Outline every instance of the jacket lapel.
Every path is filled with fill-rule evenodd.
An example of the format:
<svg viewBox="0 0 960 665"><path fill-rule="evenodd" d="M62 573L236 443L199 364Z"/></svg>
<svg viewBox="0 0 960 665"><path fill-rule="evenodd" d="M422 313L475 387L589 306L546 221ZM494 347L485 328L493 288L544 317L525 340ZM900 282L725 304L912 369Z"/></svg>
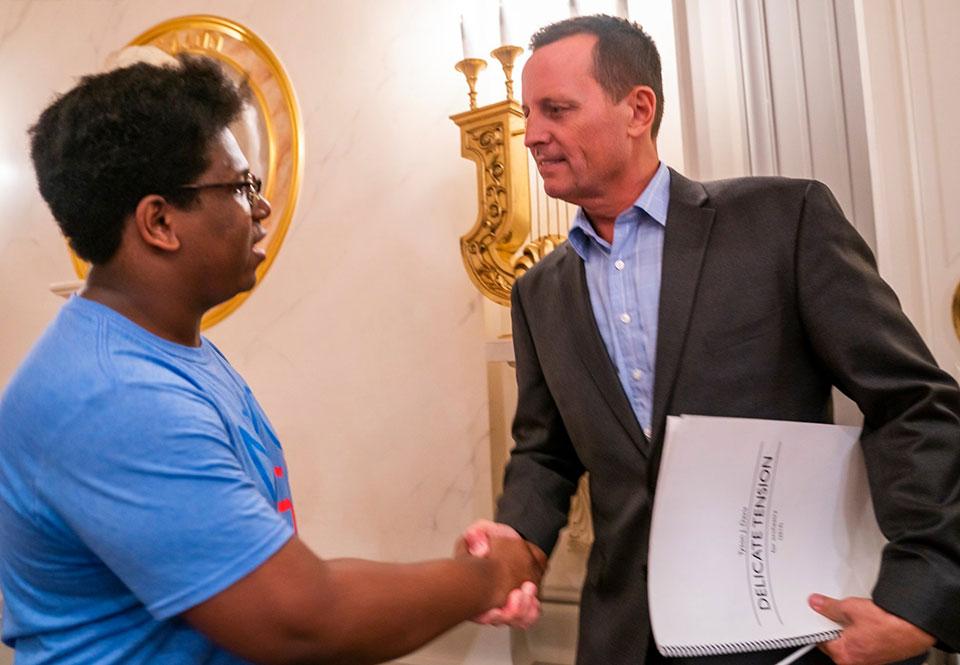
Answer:
<svg viewBox="0 0 960 665"><path fill-rule="evenodd" d="M665 423L665 411L671 398L691 316L704 257L715 213L714 209L705 207L707 196L703 186L682 176L671 169L670 201L664 241L658 320L658 329L652 421L654 440L661 440Z"/></svg>
<svg viewBox="0 0 960 665"><path fill-rule="evenodd" d="M616 369L609 356L597 326L590 299L583 261L567 243L564 247L566 253L560 265L562 285L561 293L569 293L570 297L566 299L570 332L574 335L572 341L576 351L575 355L583 362L597 388L640 452L645 455L649 454L649 442L640 427L627 397L622 388Z"/></svg>

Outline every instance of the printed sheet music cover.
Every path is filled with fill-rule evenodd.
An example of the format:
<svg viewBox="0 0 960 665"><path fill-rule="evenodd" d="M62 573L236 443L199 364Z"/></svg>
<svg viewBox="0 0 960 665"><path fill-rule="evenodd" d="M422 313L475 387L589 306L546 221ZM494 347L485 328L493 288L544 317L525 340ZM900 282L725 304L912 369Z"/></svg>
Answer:
<svg viewBox="0 0 960 665"><path fill-rule="evenodd" d="M860 428L808 423L684 415L669 418L652 517L648 581L651 621L658 649L666 656L696 656L796 646L835 637L840 627L808 608L807 597L815 592L837 597L869 596L878 574L883 539L875 520L858 440Z"/></svg>

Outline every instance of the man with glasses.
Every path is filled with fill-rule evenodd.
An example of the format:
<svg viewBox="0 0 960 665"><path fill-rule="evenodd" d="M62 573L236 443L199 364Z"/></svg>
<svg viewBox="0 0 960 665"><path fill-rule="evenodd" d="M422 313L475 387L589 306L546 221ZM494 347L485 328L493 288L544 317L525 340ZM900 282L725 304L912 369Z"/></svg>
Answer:
<svg viewBox="0 0 960 665"><path fill-rule="evenodd" d="M201 318L210 308L255 285L269 204L228 126L240 113L246 94L209 59L181 55L173 66L135 65L86 78L47 108L31 131L33 159L41 193L75 252L92 264L86 286L66 304L15 375L0 400L0 581L5 602L3 641L15 648L19 665L43 662L109 663L378 662L409 652L460 621L506 601L512 591L537 574L527 546L518 541L495 540L492 560L471 558L461 546L455 558L403 565L317 558L297 537L287 467L278 437L247 385L212 344L200 335Z"/></svg>

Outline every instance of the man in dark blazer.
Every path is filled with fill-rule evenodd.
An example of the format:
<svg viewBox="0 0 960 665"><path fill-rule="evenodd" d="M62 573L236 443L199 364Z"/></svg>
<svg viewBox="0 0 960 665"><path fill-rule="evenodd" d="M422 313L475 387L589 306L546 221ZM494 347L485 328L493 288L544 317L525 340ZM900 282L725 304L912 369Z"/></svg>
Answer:
<svg viewBox="0 0 960 665"><path fill-rule="evenodd" d="M651 509L667 415L689 414L832 422L831 390L834 385L854 400L864 414L862 444L878 520L888 540L872 599L833 599L813 594L810 606L844 626L843 635L799 661L867 664L920 661L931 646L960 647L960 393L952 377L941 371L877 270L870 250L846 219L829 190L818 182L776 178L748 178L697 184L659 163L655 139L662 111L659 57L651 39L638 27L620 19L593 16L571 19L542 29L532 40L533 53L523 73L523 107L527 117L526 142L536 160L548 194L581 205L570 239L515 283L512 312L519 397L513 431L515 440L494 525L480 522L466 532L468 543L481 545L485 534L517 532L544 563L567 519L570 498L582 473L589 472L595 538L582 594L577 662L581 665L613 665L687 661L661 658L651 642L647 604L646 565ZM776 663L786 652L768 652L689 660L698 663ZM527 621L514 607L484 617L495 624Z"/></svg>

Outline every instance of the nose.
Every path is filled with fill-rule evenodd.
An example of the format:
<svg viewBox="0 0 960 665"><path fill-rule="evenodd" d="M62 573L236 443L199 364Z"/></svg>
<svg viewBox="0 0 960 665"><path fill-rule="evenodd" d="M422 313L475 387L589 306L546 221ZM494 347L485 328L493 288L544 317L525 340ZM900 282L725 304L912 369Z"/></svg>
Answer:
<svg viewBox="0 0 960 665"><path fill-rule="evenodd" d="M547 142L549 137L544 124L535 113L531 112L526 119L526 125L524 137L524 144L528 149L532 149L536 146Z"/></svg>
<svg viewBox="0 0 960 665"><path fill-rule="evenodd" d="M272 207L264 195L258 195L255 203L251 208L251 215L255 221L260 221L268 217L272 211Z"/></svg>

